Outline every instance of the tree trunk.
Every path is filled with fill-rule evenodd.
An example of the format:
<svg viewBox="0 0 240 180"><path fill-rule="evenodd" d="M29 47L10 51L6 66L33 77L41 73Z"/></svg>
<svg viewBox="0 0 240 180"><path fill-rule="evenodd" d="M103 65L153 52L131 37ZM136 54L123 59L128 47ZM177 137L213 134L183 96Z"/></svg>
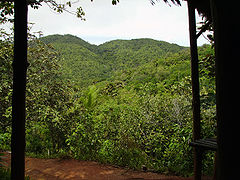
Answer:
<svg viewBox="0 0 240 180"><path fill-rule="evenodd" d="M11 147L12 155L11 153L12 158L11 163L11 179L14 180L18 179L19 180L24 180L25 172L24 174L25 168L25 118L26 114L25 109L25 98L26 84L27 60L27 0L15 0L14 3L14 49L13 72L13 84L12 107L12 130Z"/></svg>

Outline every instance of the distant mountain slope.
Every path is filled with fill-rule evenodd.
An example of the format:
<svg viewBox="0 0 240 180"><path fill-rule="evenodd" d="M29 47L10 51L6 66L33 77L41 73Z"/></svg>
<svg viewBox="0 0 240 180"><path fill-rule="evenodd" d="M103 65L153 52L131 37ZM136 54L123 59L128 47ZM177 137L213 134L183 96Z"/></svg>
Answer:
<svg viewBox="0 0 240 180"><path fill-rule="evenodd" d="M97 48L99 48L95 45L91 44L76 36L68 34L64 35L60 35L56 34L55 35L51 35L47 36L41 38L42 41L48 44L50 43L53 44L57 44L61 43L68 44L74 44L82 46L86 48L91 51L96 51Z"/></svg>
<svg viewBox="0 0 240 180"><path fill-rule="evenodd" d="M163 41L159 41L151 39L116 40L107 42L98 46L89 43L75 36L67 34L69 35L52 35L41 38L42 41L48 44L52 44L60 53L62 58L61 59L62 70L63 74L63 78L73 81L77 84L84 86L88 85L93 82L103 80L109 78L117 71L119 71L134 68L164 57L170 54L178 52L186 48L175 44L171 44Z"/></svg>
<svg viewBox="0 0 240 180"><path fill-rule="evenodd" d="M99 46L99 53L102 55L103 59L103 63L108 63L110 68L110 71L122 70L128 68L136 67L138 66L152 61L166 56L167 54L171 53L175 53L180 51L185 48L175 44L171 44L163 41L159 41L151 39L135 39L131 40L116 40L108 42L105 43Z"/></svg>
<svg viewBox="0 0 240 180"><path fill-rule="evenodd" d="M123 40L116 40L110 41L100 45L99 46L100 50L101 48L103 49L111 47L114 49L118 48L122 48L124 49L128 48L134 51L137 51L145 47L150 47L148 48L156 47L160 48L163 52L176 52L185 48L176 44L172 44L164 41L160 41L148 38L141 38L141 39Z"/></svg>
<svg viewBox="0 0 240 180"><path fill-rule="evenodd" d="M76 84L83 86L86 86L95 81L98 81L106 77L103 72L104 67L99 63L100 56L95 52L98 47L87 42L75 36L71 35L52 35L41 38L41 41L48 44L52 44L55 49L60 52L61 58L60 62L62 67L62 78L70 80Z"/></svg>

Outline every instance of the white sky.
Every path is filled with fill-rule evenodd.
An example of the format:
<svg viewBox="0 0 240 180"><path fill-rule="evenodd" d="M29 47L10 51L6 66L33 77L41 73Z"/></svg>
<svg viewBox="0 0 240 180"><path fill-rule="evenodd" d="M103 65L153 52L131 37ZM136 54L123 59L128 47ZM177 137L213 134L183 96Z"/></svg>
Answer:
<svg viewBox="0 0 240 180"><path fill-rule="evenodd" d="M74 8L81 6L84 10L86 14L86 21L82 21L78 18L68 13L59 14L51 10L48 6L44 5L40 9L36 10L29 8L29 22L36 23L33 27L32 31L42 31L44 36L52 34L73 34L93 44L100 44L110 40L117 39L151 38L153 39L166 41L184 46L189 46L188 18L186 2L182 2L182 6L180 7L171 4L171 7L161 0L153 6L151 4L149 0L120 0L119 4L114 7L111 3L112 0L94 0L92 3L91 0L79 0L79 3L76 4ZM198 46L208 42L202 37L198 40ZM198 17L199 22L202 19Z"/></svg>

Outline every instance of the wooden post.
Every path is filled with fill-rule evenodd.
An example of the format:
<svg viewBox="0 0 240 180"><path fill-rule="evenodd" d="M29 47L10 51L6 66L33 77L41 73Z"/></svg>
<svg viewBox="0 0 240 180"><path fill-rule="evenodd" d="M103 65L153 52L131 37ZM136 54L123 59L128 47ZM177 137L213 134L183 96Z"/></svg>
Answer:
<svg viewBox="0 0 240 180"><path fill-rule="evenodd" d="M189 23L190 41L191 61L191 69L192 89L192 98L193 118L193 139L196 140L200 139L200 133L201 129L200 122L200 102L199 81L198 60L197 41L196 30L196 26L195 9L191 2L193 1L188 1L188 7ZM202 159L202 153L200 149L194 148L194 176L195 180L199 180L201 179Z"/></svg>
<svg viewBox="0 0 240 180"><path fill-rule="evenodd" d="M239 140L239 124L238 126L239 118L239 97L240 95L238 87L239 77L239 67L237 63L239 59L239 52L240 46L238 42L240 42L239 29L239 8L235 2L229 3L231 2L216 0L211 0L211 5L213 21L214 31L215 52L216 62L216 94L217 116L217 141L218 145L217 164L217 180L223 180L238 179L239 173L239 149L237 148Z"/></svg>
<svg viewBox="0 0 240 180"><path fill-rule="evenodd" d="M13 84L12 107L12 125L11 148L11 180L24 180L25 173L25 112L25 98L26 84L27 60L27 8L28 10L27 4L27 0L14 0L14 49L13 72Z"/></svg>

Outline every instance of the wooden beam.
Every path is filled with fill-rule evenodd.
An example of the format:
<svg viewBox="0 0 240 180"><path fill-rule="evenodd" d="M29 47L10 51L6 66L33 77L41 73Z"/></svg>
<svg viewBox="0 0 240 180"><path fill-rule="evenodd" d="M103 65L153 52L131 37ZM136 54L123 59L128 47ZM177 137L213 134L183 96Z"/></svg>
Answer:
<svg viewBox="0 0 240 180"><path fill-rule="evenodd" d="M14 3L14 49L13 72L13 84L12 107L12 125L11 148L11 180L24 180L25 172L25 115L26 117L25 108L25 102L26 80L26 75L28 63L27 62L27 13L28 9L27 4L27 0L15 0Z"/></svg>
<svg viewBox="0 0 240 180"><path fill-rule="evenodd" d="M188 7L189 25L190 41L191 61L191 70L192 90L192 98L193 118L193 137L194 141L200 139L201 137L201 133L200 135L201 130L200 121L200 100L199 81L198 60L197 40L196 31L196 26L195 9L192 3L192 1L188 1ZM201 179L202 159L202 152L199 148L194 148L194 176L195 180L199 180Z"/></svg>
<svg viewBox="0 0 240 180"><path fill-rule="evenodd" d="M193 117L193 136L194 140L200 139L200 101L199 80L198 61L198 55L197 44L196 31L195 12L195 8L190 4L192 3L188 2L189 22L190 41L191 61L191 70L192 90L192 97Z"/></svg>
<svg viewBox="0 0 240 180"><path fill-rule="evenodd" d="M239 165L237 164L239 161L239 151L237 147L239 140L239 128L238 124L239 120L239 105L238 105L240 97L239 89L237 87L239 80L239 66L237 65L239 58L240 41L239 30L239 8L236 3L217 0L211 0L212 17L213 21L215 49L216 65L216 95L217 117L217 141L218 145L217 168L217 180L223 180L238 179L239 173Z"/></svg>

